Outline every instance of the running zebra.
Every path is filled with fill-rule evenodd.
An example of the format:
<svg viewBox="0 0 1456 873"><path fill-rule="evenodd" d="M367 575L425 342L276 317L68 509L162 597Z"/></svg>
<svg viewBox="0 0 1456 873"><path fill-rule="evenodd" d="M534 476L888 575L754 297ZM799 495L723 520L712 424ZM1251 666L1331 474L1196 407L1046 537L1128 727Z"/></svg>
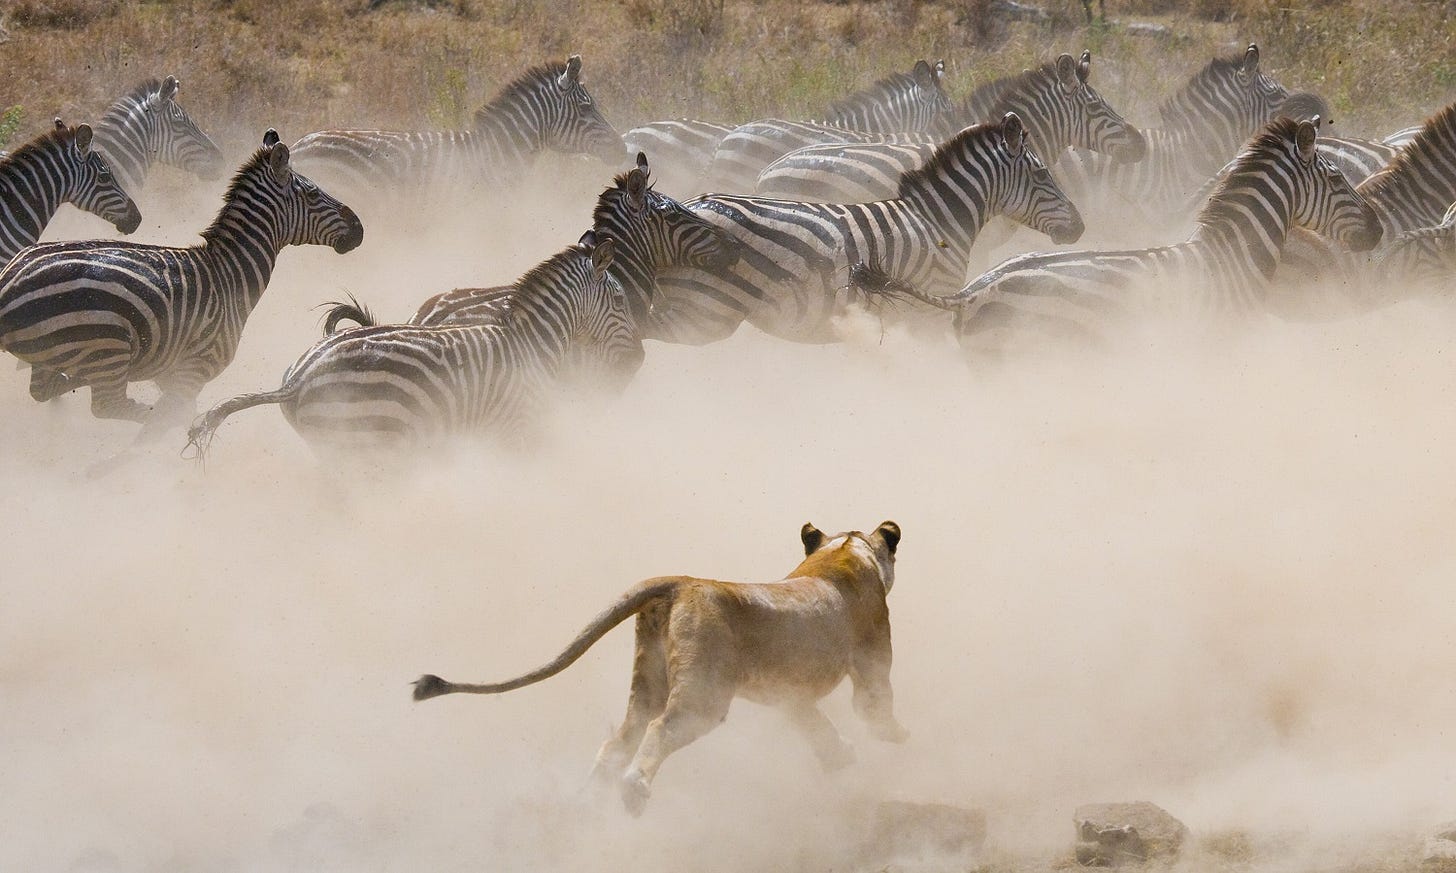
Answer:
<svg viewBox="0 0 1456 873"><path fill-rule="evenodd" d="M1091 54L1085 50L1079 60L1066 53L1032 70L983 85L966 100L959 113L965 124L1002 117L1013 111L1024 121L1031 139L1053 167L1069 145L1098 152L1119 163L1142 160L1146 147L1143 137L1089 83ZM918 168L935 150L938 143L813 145L794 151L768 165L758 177L757 192L760 196L815 202L865 202L894 197L902 173Z"/></svg>
<svg viewBox="0 0 1456 873"><path fill-rule="evenodd" d="M647 333L652 339L703 344L729 336L745 318L768 334L803 343L836 341L833 319L866 298L847 282L847 267L855 262L880 263L893 273L922 286L953 290L963 283L972 244L987 219L1000 213L1049 235L1059 245L1079 239L1084 228L1077 209L1062 193L1029 143L1019 117L1012 112L999 122L970 126L947 141L923 167L904 176L896 199L863 204L818 204L708 194L685 205L733 235L741 245L739 259L723 271L667 269L658 276L659 300Z"/></svg>
<svg viewBox="0 0 1456 873"><path fill-rule="evenodd" d="M224 172L224 158L220 149L196 124L176 99L180 84L173 75L161 80L151 79L134 87L108 107L95 128L95 145L107 159L124 191L135 193L141 190L153 165L159 162L193 174L204 180L216 179Z"/></svg>
<svg viewBox="0 0 1456 873"><path fill-rule="evenodd" d="M1117 222L1125 226L1129 219L1140 214L1151 225L1166 229L1170 219L1183 219L1188 205L1206 181L1217 173L1242 147L1247 140L1274 118L1289 92L1261 70L1258 46L1252 43L1241 56L1214 58L1159 108L1164 127L1142 130L1147 140L1146 158L1136 163L1115 163L1103 155L1079 151L1058 167L1058 175L1077 202L1111 204L1115 209Z"/></svg>
<svg viewBox="0 0 1456 873"><path fill-rule="evenodd" d="M36 242L62 203L69 202L113 224L120 233L129 234L136 230L141 220L140 212L115 179L105 159L93 147L93 131L86 123L69 128L57 117L54 129L27 142L0 160L0 264L7 262L20 250Z"/></svg>
<svg viewBox="0 0 1456 873"><path fill-rule="evenodd" d="M620 284L609 273L614 242L589 231L579 242L532 269L518 281L507 311L497 321L481 324L362 327L332 334L319 341L288 370L278 391L236 397L216 406L197 421L189 431L189 444L204 452L222 421L237 411L265 404L280 404L287 422L316 450L365 449L401 450L435 445L447 437L485 433L517 447L533 439L542 412L566 366L583 357L596 361L613 388L623 388L643 362L644 352Z"/></svg>
<svg viewBox="0 0 1456 873"><path fill-rule="evenodd" d="M920 59L910 74L894 74L834 106L825 120L805 121L762 119L738 126L720 142L706 172L708 189L751 193L762 170L776 159L805 146L824 143L867 142L900 142L935 143L959 129L954 106L943 89L944 61L938 61L934 67Z"/></svg>
<svg viewBox="0 0 1456 873"><path fill-rule="evenodd" d="M1400 297L1408 296L1411 289L1449 290L1456 286L1456 203L1446 213L1439 224L1402 232L1380 254L1378 264L1382 286L1396 285Z"/></svg>
<svg viewBox="0 0 1456 873"><path fill-rule="evenodd" d="M938 299L918 291L913 296L954 312L954 328L963 347L969 351L1003 342L1007 332L1031 326L1054 334L1099 340L1105 327L1119 316L1148 311L1208 317L1266 311L1269 286L1291 227L1300 226L1330 237L1351 250L1369 251L1383 235L1375 212L1316 149L1316 124L1281 118L1267 125L1244 149L1236 165L1200 213L1196 231L1188 241L1174 245L1133 251L1032 253L1007 260L955 294Z"/></svg>
<svg viewBox="0 0 1456 873"><path fill-rule="evenodd" d="M97 417L144 422L143 434L149 438L179 418L190 417L199 390L232 361L246 320L265 289L281 247L319 243L347 253L361 243L364 229L353 212L290 168L289 151L269 129L260 148L239 170L224 197L224 205L198 246L178 248L96 241L42 244L21 252L0 273L0 347L32 365L31 396L39 402L85 386L91 389L91 412ZM129 382L153 380L163 392L155 407L150 408L128 396Z"/></svg>
<svg viewBox="0 0 1456 873"><path fill-rule="evenodd" d="M648 323L657 289L657 271L670 267L691 267L710 270L724 270L737 256L738 246L731 236L673 199L655 191L651 184L651 173L645 153L638 153L636 168L613 179L613 185L600 194L593 215L593 230L598 239L612 238L614 245L611 270L624 289L634 324ZM487 288L462 288L436 295L424 302L407 323L414 325L446 325L496 322L508 310L516 285ZM350 319L362 326L377 326L366 308L353 303L335 305L325 318L324 334L332 334L341 320Z"/></svg>
<svg viewBox="0 0 1456 873"><path fill-rule="evenodd" d="M294 145L295 160L321 178L338 182L343 190L365 194L420 192L437 198L467 183L488 190L514 182L543 150L592 155L614 167L624 160L622 139L603 116L580 78L582 60L575 54L565 61L531 68L502 89L476 113L471 130L414 132L370 130L326 130L307 134Z"/></svg>
<svg viewBox="0 0 1456 873"><path fill-rule="evenodd" d="M649 153L657 156L657 166L668 168L662 183L673 192L686 192L695 187L704 176L715 152L723 137L732 132L735 126L691 119L651 122L628 130L623 136L628 153Z"/></svg>

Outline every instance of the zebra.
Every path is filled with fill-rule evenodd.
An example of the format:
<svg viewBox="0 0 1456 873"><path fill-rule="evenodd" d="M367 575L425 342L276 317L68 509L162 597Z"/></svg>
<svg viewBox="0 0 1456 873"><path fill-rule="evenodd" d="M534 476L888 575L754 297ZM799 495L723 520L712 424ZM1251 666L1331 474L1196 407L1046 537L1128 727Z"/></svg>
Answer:
<svg viewBox="0 0 1456 873"><path fill-rule="evenodd" d="M286 420L315 450L366 449L402 450L432 445L448 436L490 434L511 446L522 446L534 436L539 417L564 368L576 357L596 360L609 389L621 390L640 366L645 355L621 285L609 272L614 242L588 231L579 242L540 264L519 279L507 313L488 323L362 327L333 333L320 340L285 373L282 386L275 391L240 396L221 403L198 419L188 433L189 445L203 453L223 421L234 412L264 404L280 404Z"/></svg>
<svg viewBox="0 0 1456 873"><path fill-rule="evenodd" d="M206 181L221 177L225 166L222 151L196 124L176 99L180 84L176 77L170 75L161 80L150 79L135 86L109 106L95 126L95 145L107 159L123 190L135 193L141 190L152 166L159 162L193 174Z"/></svg>
<svg viewBox="0 0 1456 873"><path fill-rule="evenodd" d="M1203 316L1244 315L1267 307L1269 287L1287 235L1296 224L1330 237L1353 251L1369 251L1380 241L1383 232L1374 210L1316 149L1316 123L1281 117L1265 126L1243 150L1237 164L1200 213L1194 235L1183 243L1141 250L1032 253L1008 259L956 293L937 299L918 290L912 296L954 312L953 326L963 348L971 352L1004 338L1004 333L1030 324L1054 333L1101 340L1103 328L1118 316L1144 309L1164 309Z"/></svg>
<svg viewBox="0 0 1456 873"><path fill-rule="evenodd" d="M1077 208L1065 197L1030 144L1018 115L1009 112L1001 121L970 126L948 140L924 166L903 176L897 199L861 204L821 204L708 194L684 204L734 235L741 246L738 260L725 271L666 269L658 277L659 299L646 336L672 342L707 343L729 336L744 319L771 335L800 342L833 342L833 318L864 298L843 281L848 265L857 261L879 262L908 281L949 290L962 284L972 244L988 217L1001 213L1050 236L1059 244L1075 242L1084 230Z"/></svg>
<svg viewBox="0 0 1456 873"><path fill-rule="evenodd" d="M294 145L295 160L321 177L337 182L346 191L380 193L422 192L433 197L464 182L491 187L510 184L544 150L591 155L614 167L625 159L621 137L606 120L580 78L582 63L580 55L572 55L564 62L532 67L512 81L476 112L470 130L411 132L372 130L324 130L307 134Z"/></svg>
<svg viewBox="0 0 1456 873"><path fill-rule="evenodd" d="M93 129L85 123L70 128L56 117L53 129L25 143L0 161L0 263L8 262L16 253L36 242L62 203L69 202L113 224L121 234L130 234L136 230L142 219L138 208L115 179L107 162L94 147Z"/></svg>
<svg viewBox="0 0 1456 873"><path fill-rule="evenodd" d="M1118 221L1124 224L1138 213L1154 224L1166 227L1169 218L1182 218L1193 195L1237 153L1247 140L1273 119L1290 92L1260 69L1260 52L1252 42L1241 56L1215 57L1159 108L1163 127L1142 129L1148 144L1145 158L1135 163L1117 163L1102 155L1074 149L1072 159L1058 165L1058 177L1077 202L1115 203Z"/></svg>
<svg viewBox="0 0 1456 873"><path fill-rule="evenodd" d="M706 171L709 189L752 192L759 174L770 162L807 145L842 142L900 142L935 143L957 130L955 108L943 88L944 61L939 61L933 66L921 59L909 74L895 74L834 106L825 120L797 121L764 118L739 126L721 140Z"/></svg>
<svg viewBox="0 0 1456 873"><path fill-rule="evenodd" d="M645 324L650 320L659 269L676 266L720 270L732 263L739 251L735 239L677 201L653 189L647 156L639 151L635 168L614 178L612 187L606 188L599 197L593 213L593 230L598 238L611 238L614 243L611 271L625 291L634 324ZM484 323L498 320L509 308L516 285L487 288L462 288L435 295L424 302L407 323L414 325L440 325ZM335 305L325 318L324 334L332 334L341 321L348 318L365 327L378 324L367 309L355 303Z"/></svg>
<svg viewBox="0 0 1456 873"><path fill-rule="evenodd" d="M1104 153L1113 161L1134 162L1142 159L1146 148L1143 137L1089 83L1091 51L1084 51L1078 60L1068 53L1023 73L983 85L962 105L961 116L965 123L1001 117L1013 111L1024 121L1032 140L1045 155L1049 166L1053 166L1069 145ZM760 196L819 202L865 202L893 197L902 173L919 167L939 143L813 145L796 150L768 165L758 177L756 189Z"/></svg>
<svg viewBox="0 0 1456 873"><path fill-rule="evenodd" d="M263 293L281 247L293 244L324 244L344 254L361 244L364 229L352 211L290 168L289 150L270 128L260 149L242 165L224 196L224 205L198 246L178 248L93 241L42 244L25 250L0 271L0 348L32 365L30 396L40 402L81 387L91 388L91 412L98 418L143 422L142 436L151 438L179 417L188 417L202 386L222 372L234 356L245 321ZM153 380L163 392L154 408L128 397L129 382Z"/></svg>
<svg viewBox="0 0 1456 873"><path fill-rule="evenodd" d="M939 59L933 66L922 60L916 64L909 75L893 74L833 104L821 123L841 128L889 132L918 129L925 123L918 118L923 114L938 114L948 110L949 103L940 84L944 77L945 63ZM657 155L660 163L671 170L670 189L685 190L705 177L720 144L737 126L690 119L652 122L630 130L623 136L630 153L644 151Z"/></svg>
<svg viewBox="0 0 1456 873"><path fill-rule="evenodd" d="M1438 224L1401 232L1384 249L1377 258L1383 286L1396 285L1403 294L1414 288L1450 289L1456 282L1456 203L1452 204Z"/></svg>

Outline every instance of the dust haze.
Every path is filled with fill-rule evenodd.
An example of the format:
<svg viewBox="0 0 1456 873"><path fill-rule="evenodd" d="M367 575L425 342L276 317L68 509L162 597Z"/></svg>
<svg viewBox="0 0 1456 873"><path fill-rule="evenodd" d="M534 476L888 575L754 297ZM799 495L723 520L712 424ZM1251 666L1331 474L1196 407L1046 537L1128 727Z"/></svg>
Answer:
<svg viewBox="0 0 1456 873"><path fill-rule="evenodd" d="M1148 798L1206 837L1247 834L1267 870L1348 861L1456 816L1453 555L1456 419L1456 303L1423 299L1332 323L1265 323L1203 339L1138 330L1113 354L1030 346L996 364L970 370L951 342L851 318L842 346L790 346L744 328L728 342L700 348L650 344L644 369L620 399L563 406L537 452L471 447L407 473L320 465L272 406L237 414L223 427L204 467L166 453L93 480L87 467L127 447L136 426L92 419L83 395L35 405L22 373L0 365L0 475L8 494L0 633L0 868L20 871L710 870L856 870L862 808L884 798L943 801L988 811L987 859L1012 868L1066 857L1075 805ZM904 527L892 607L898 715L912 737L901 747L872 741L840 688L824 707L857 749L857 764L827 776L779 714L739 701L723 726L667 761L642 819L583 790L594 753L625 710L632 629L624 624L560 677L510 694L412 703L408 683L423 671L475 682L509 677L546 661L628 584L654 574L689 573L731 580L777 579L799 561L798 525L868 530L886 518ZM231 369L204 390L202 404L268 389L319 334L317 304L354 292L386 319L403 320L424 297L455 286L502 284L579 237L609 170L570 161L524 215L388 223L364 210L365 245L344 257L319 247L286 249ZM223 185L166 174L142 196L144 241L190 242L215 212ZM67 208L46 238L108 235L109 227Z"/></svg>

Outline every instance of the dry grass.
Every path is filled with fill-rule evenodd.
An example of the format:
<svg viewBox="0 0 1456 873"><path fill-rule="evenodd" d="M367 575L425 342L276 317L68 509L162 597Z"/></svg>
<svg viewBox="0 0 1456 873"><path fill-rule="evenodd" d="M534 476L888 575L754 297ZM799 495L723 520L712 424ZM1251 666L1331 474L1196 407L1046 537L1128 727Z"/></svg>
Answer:
<svg viewBox="0 0 1456 873"><path fill-rule="evenodd" d="M1008 22L982 0L799 3L795 0L622 0L610 3L556 0L390 0L369 11L367 1L181 0L122 4L112 0L16 0L0 16L10 40L0 45L0 106L24 106L20 136L38 132L55 113L78 120L92 118L126 85L149 76L175 72L184 82L184 101L205 125L239 137L273 125L291 137L326 126L442 127L461 124L496 88L526 66L577 51L585 55L587 80L615 123L624 128L650 119L691 116L731 121L767 115L813 116L842 94L923 57L947 59L953 92L964 93L988 78L1018 71L1050 53L1090 47L1097 58L1096 83L1135 119L1143 119L1174 84L1212 54L1253 39L1261 42L1267 67L1292 88L1318 90L1330 99L1347 133L1371 133L1417 121L1456 95L1456 3L1412 0L1110 0L1106 21L1084 26L1081 0L1042 0L1049 22ZM1120 25L1138 19L1168 25L1167 38L1132 35Z"/></svg>

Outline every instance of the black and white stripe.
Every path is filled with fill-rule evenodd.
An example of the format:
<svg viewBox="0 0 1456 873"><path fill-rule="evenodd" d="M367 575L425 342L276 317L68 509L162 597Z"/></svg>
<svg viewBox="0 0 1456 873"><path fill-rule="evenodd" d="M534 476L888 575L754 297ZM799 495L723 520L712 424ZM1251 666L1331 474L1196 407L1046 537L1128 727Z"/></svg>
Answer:
<svg viewBox="0 0 1456 873"><path fill-rule="evenodd" d="M919 297L954 312L957 335L968 350L1005 339L1005 332L1028 328L1098 340L1116 316L1153 311L1205 317L1266 311L1267 292L1289 230L1297 225L1330 237L1351 250L1368 251L1382 238L1375 213L1316 148L1316 125L1282 118L1271 123L1252 140L1198 218L1197 230L1189 240L1175 245L1129 251L1033 253L1006 260L957 293L937 300L917 292Z"/></svg>
<svg viewBox="0 0 1456 873"><path fill-rule="evenodd" d="M117 182L105 159L95 150L92 129L84 123L71 129L57 118L54 129L24 144L0 160L0 264L7 262L20 250L36 242L62 203L69 202L113 224L120 233L129 234L138 228L141 216L135 204Z"/></svg>
<svg viewBox="0 0 1456 873"><path fill-rule="evenodd" d="M847 283L848 266L857 262L877 263L921 286L949 290L962 285L971 247L987 218L1000 213L1050 235L1058 244L1076 241L1084 228L1076 208L1066 199L1029 143L1019 118L1011 113L999 122L973 126L952 137L922 168L904 176L897 199L861 204L818 204L710 194L687 203L688 207L733 235L741 245L738 260L722 271L669 269L659 275L659 303L646 335L667 341L701 343L727 337L745 318L769 334L796 341L823 342L836 340L832 320L864 297Z"/></svg>
<svg viewBox="0 0 1456 873"><path fill-rule="evenodd" d="M1102 153L1117 162L1140 161L1146 149L1143 137L1089 83L1091 54L1085 50L1079 61L1067 53L1034 69L984 85L970 96L959 111L964 124L1001 118L1014 111L1025 123L1031 140L1053 166L1069 145ZM894 196L902 173L918 168L934 151L937 143L903 144L872 143L852 145L816 145L797 150L767 165L757 180L758 195L814 202L865 202Z"/></svg>
<svg viewBox="0 0 1456 873"><path fill-rule="evenodd" d="M652 155L660 185L673 192L697 191L696 187L703 178L721 140L734 129L733 125L690 119L653 121L629 130L622 135L628 154L646 153Z"/></svg>
<svg viewBox="0 0 1456 873"><path fill-rule="evenodd" d="M1401 232L1385 247L1378 259L1379 282L1383 291L1396 291L1391 297L1406 297L1414 290L1433 290L1448 291L1456 287L1456 204L1452 204L1438 224Z"/></svg>
<svg viewBox="0 0 1456 873"><path fill-rule="evenodd" d="M44 244L25 250L0 271L0 347L32 365L31 394L39 402L81 387L91 388L91 410L95 416L147 422L144 432L152 432L190 413L201 388L232 361L246 320L266 287L281 248L290 244L323 244L345 253L360 244L364 229L353 212L290 168L288 148L269 130L262 148L243 165L226 193L223 207L198 246L179 248L94 241ZM128 397L128 383L152 380L163 390L155 409Z"/></svg>
<svg viewBox="0 0 1456 873"><path fill-rule="evenodd" d="M332 334L319 341L288 370L278 391L236 397L213 408L195 424L188 435L192 444L204 449L225 418L240 410L264 404L280 404L285 418L316 450L421 448L455 435L485 434L519 446L532 437L540 415L565 368L582 359L591 360L613 389L623 387L640 366L644 354L621 285L609 274L613 242L588 233L580 242L537 266L517 282L507 312L488 324L367 326Z"/></svg>
<svg viewBox="0 0 1456 873"><path fill-rule="evenodd" d="M173 75L162 80L152 79L135 86L110 106L95 127L95 145L106 157L114 174L125 191L136 193L141 190L152 166L158 163L179 168L204 179L218 178L224 170L224 158L220 149L198 126L176 100L180 84Z"/></svg>
<svg viewBox="0 0 1456 873"><path fill-rule="evenodd" d="M607 122L580 78L581 58L573 54L567 61L532 68L510 83L476 113L471 130L414 132L371 130L325 130L307 134L294 145L295 158L303 168L346 191L377 195L408 191L441 197L465 184L487 189L510 185L543 150L592 155L615 167L624 157L621 137Z"/></svg>
<svg viewBox="0 0 1456 873"><path fill-rule="evenodd" d="M940 60L933 66L921 59L910 74L894 74L836 105L826 119L809 121L761 119L739 126L721 140L705 173L708 190L739 192L753 192L759 174L768 164L797 149L816 144L856 142L878 142L934 144L958 129L958 116L942 85L944 65Z"/></svg>

